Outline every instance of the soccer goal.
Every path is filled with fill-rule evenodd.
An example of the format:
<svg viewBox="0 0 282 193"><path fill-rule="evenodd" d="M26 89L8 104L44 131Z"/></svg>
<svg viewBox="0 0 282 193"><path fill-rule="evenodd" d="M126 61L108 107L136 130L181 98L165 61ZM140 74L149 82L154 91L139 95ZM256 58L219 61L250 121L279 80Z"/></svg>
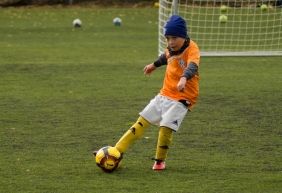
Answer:
<svg viewBox="0 0 282 193"><path fill-rule="evenodd" d="M201 55L206 56L263 56L282 55L282 9L280 0L159 0L159 54L162 53L166 46L165 38L163 35L163 28L169 17L173 14L177 14L181 16L186 20L188 29L189 36L198 43L201 51Z"/></svg>

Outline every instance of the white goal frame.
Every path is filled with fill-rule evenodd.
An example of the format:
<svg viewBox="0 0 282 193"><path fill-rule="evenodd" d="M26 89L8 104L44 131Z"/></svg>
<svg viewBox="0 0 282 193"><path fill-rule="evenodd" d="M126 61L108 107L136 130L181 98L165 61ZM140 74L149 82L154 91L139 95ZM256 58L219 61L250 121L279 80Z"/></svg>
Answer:
<svg viewBox="0 0 282 193"><path fill-rule="evenodd" d="M170 16L176 14L181 16L186 20L189 37L198 43L202 56L282 56L282 6L276 6L277 0L159 0L159 4L158 49L158 53L161 54L166 47L166 41L163 32L163 27ZM218 19L221 15L226 15L228 19L225 23ZM260 5L266 4L267 8L265 9ZM222 6L228 7L224 10Z"/></svg>

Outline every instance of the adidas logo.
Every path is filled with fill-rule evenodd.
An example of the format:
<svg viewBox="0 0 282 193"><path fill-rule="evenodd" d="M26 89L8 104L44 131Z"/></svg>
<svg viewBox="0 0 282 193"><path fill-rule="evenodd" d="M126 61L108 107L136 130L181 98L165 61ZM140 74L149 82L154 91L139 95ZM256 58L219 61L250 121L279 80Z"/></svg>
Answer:
<svg viewBox="0 0 282 193"><path fill-rule="evenodd" d="M174 125L178 126L178 121L176 120L172 122Z"/></svg>

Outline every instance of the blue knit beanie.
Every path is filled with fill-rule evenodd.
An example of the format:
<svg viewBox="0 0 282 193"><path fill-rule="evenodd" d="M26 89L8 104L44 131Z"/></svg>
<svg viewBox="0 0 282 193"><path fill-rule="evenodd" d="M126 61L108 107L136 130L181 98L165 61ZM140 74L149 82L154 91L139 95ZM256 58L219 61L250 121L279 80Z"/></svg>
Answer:
<svg viewBox="0 0 282 193"><path fill-rule="evenodd" d="M181 17L177 15L172 15L164 27L164 35L166 36L170 35L171 36L181 37L184 38L188 38L186 24L185 20Z"/></svg>

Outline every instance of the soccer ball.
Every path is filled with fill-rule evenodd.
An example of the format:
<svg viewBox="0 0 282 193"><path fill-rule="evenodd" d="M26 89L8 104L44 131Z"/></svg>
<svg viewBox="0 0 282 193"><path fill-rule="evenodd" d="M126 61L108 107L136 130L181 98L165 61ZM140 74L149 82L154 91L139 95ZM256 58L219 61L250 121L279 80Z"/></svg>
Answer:
<svg viewBox="0 0 282 193"><path fill-rule="evenodd" d="M117 17L113 19L113 24L116 26L121 26L122 21L121 18Z"/></svg>
<svg viewBox="0 0 282 193"><path fill-rule="evenodd" d="M226 13L228 9L229 8L225 5L223 5L220 7L220 11L223 13Z"/></svg>
<svg viewBox="0 0 282 193"><path fill-rule="evenodd" d="M110 173L114 171L119 165L122 158L122 154L117 150L117 148L111 146L108 146L104 147L99 150L98 151L95 156L96 163L98 167L99 167L104 171L108 173Z"/></svg>
<svg viewBox="0 0 282 193"><path fill-rule="evenodd" d="M219 19L220 23L226 23L228 19L229 18L225 15L220 15Z"/></svg>
<svg viewBox="0 0 282 193"><path fill-rule="evenodd" d="M74 19L72 25L73 23L73 27L78 28L82 26L82 23L80 19Z"/></svg>
<svg viewBox="0 0 282 193"><path fill-rule="evenodd" d="M260 7L262 11L266 11L268 8L269 7L265 4L262 4Z"/></svg>

